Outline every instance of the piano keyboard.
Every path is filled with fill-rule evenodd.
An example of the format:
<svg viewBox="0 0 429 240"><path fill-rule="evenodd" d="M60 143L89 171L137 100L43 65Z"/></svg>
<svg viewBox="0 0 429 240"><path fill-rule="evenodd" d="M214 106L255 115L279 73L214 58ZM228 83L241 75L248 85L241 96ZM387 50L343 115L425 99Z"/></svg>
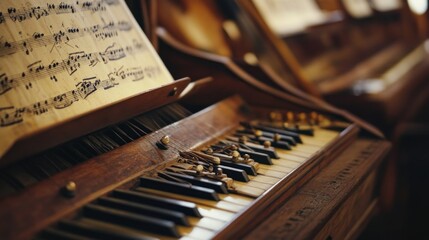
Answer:
<svg viewBox="0 0 429 240"><path fill-rule="evenodd" d="M311 161L328 149L339 136L340 132L316 126L304 129L287 129L270 126L263 122L252 121L239 123L225 133L196 150L178 153L179 159L172 162L162 169L158 169L153 173L140 176L132 188L120 187L83 206L73 217L66 218L39 233L36 239L104 239L108 238L127 239L210 239L227 226L259 199L278 185L297 178L294 173L304 171ZM165 145L166 150L185 151L178 146Z"/></svg>
<svg viewBox="0 0 429 240"><path fill-rule="evenodd" d="M353 124L328 129L318 126L294 128L294 123L288 122L287 128L267 119L273 109L258 109L251 115L252 110L238 97L231 97L187 117L188 113L183 111L175 117L159 112L155 115L163 115L161 123L154 123L150 116L140 123L146 127L144 135L116 148L77 163L13 194L0 199L0 204L9 208L0 208L0 219L6 219L15 227L13 231L1 230L0 234L6 239L27 239L35 237L39 239L117 239L176 238L193 239L220 238L243 235L242 229L257 222L254 217L269 214L334 159L357 138L359 129ZM28 212L24 220L13 212ZM33 208L34 202L43 207ZM297 117L295 122L303 122ZM280 112L284 117L287 112ZM131 134L123 133L125 137Z"/></svg>

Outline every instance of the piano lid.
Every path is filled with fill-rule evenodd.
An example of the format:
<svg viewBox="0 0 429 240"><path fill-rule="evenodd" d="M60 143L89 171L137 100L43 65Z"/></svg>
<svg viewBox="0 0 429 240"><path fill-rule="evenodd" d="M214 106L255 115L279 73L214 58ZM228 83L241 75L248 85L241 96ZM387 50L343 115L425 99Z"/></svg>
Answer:
<svg viewBox="0 0 429 240"><path fill-rule="evenodd" d="M402 5L402 4L401 0L372 0L372 2L371 2L374 9L381 12L386 12L400 9Z"/></svg>
<svg viewBox="0 0 429 240"><path fill-rule="evenodd" d="M328 13L322 11L314 0L302 0L298 1L294 0L253 0L254 4L271 29L277 34L283 36L305 31L308 26L320 24L327 21L329 17Z"/></svg>
<svg viewBox="0 0 429 240"><path fill-rule="evenodd" d="M126 6L124 1L114 0L81 1L39 0L29 1L23 0L2 0L0 4L0 160L14 143L22 139L83 115L111 105L150 90L173 83L173 79Z"/></svg>
<svg viewBox="0 0 429 240"><path fill-rule="evenodd" d="M367 0L342 0L342 4L343 3L345 8L350 15L354 18L364 18L369 17L373 15L373 11L371 7L371 6Z"/></svg>

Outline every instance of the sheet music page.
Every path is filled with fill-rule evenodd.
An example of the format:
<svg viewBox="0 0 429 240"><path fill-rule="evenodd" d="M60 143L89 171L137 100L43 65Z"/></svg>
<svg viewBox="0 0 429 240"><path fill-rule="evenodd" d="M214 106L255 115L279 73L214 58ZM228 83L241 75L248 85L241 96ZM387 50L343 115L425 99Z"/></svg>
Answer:
<svg viewBox="0 0 429 240"><path fill-rule="evenodd" d="M400 9L400 8L402 5L401 0L372 0L373 7L377 10L381 12L390 11Z"/></svg>
<svg viewBox="0 0 429 240"><path fill-rule="evenodd" d="M254 4L262 16L269 26L276 34L281 35L293 34L294 33L304 31L308 26L324 22L327 17L326 13L321 11L314 0L253 0Z"/></svg>
<svg viewBox="0 0 429 240"><path fill-rule="evenodd" d="M173 79L138 25L123 0L75 0L71 1L55 0L0 0L0 158L15 140L52 126L59 122L70 120L77 116L172 82Z"/></svg>
<svg viewBox="0 0 429 240"><path fill-rule="evenodd" d="M370 16L374 13L373 12L369 3L368 0L342 0L346 9L351 16L355 18L362 18Z"/></svg>

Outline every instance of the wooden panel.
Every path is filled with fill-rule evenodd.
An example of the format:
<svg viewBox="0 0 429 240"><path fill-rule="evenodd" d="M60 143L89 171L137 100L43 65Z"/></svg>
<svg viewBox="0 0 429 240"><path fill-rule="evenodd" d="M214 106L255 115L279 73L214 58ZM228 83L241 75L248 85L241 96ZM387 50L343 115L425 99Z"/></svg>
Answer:
<svg viewBox="0 0 429 240"><path fill-rule="evenodd" d="M376 209L376 205L377 201L374 195L375 186L377 181L377 169L375 169L365 178L361 184L357 187L340 207L336 211L320 232L316 235L315 239L324 240L329 238L334 239L354 239L366 225Z"/></svg>
<svg viewBox="0 0 429 240"><path fill-rule="evenodd" d="M248 233L246 239L312 239L322 230L325 225L342 205L354 193L358 192L359 187L365 182L370 186L375 178L367 178L379 165L388 150L389 146L386 142L360 139L355 142L322 172L306 185L301 188L290 200L285 202L274 214L256 228ZM362 193L366 190L371 190L371 188L362 187Z"/></svg>

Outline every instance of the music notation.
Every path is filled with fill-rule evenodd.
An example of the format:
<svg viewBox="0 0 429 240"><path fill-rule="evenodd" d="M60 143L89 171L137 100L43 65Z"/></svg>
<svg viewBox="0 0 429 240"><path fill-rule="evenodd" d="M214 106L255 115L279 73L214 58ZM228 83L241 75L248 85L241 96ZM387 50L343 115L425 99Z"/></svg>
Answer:
<svg viewBox="0 0 429 240"><path fill-rule="evenodd" d="M25 115L40 115L49 112L49 110L53 108L58 109L62 109L70 106L75 102L86 99L95 92L100 89L107 90L119 85L121 80L139 81L145 78L153 78L155 74L159 74L162 70L156 66L152 66L144 68L138 67L124 69L122 65L120 68L108 74L107 79L101 80L99 78L95 77L86 78L76 84L76 88L48 99L36 102L28 106L22 107L4 107L0 108L0 127L7 127L22 122Z"/></svg>
<svg viewBox="0 0 429 240"><path fill-rule="evenodd" d="M130 31L132 28L130 23L125 21L121 21L117 22L110 22L104 25L97 24L92 26L82 28L74 27L69 27L63 30L58 31L48 35L43 33L38 32L34 32L30 38L12 42L10 41L6 41L0 42L0 57L3 57L7 55L13 54L17 52L24 51L28 55L36 48L41 47L45 47L50 45L54 46L63 43L68 43L70 40L86 36L91 35L97 39L101 40L108 39L113 37L117 37L120 31Z"/></svg>
<svg viewBox="0 0 429 240"><path fill-rule="evenodd" d="M0 137L0 158L15 142L36 132L45 130L79 116L124 100L128 98L173 82L172 78L128 9L124 1L116 0L69 0L0 0Z"/></svg>
<svg viewBox="0 0 429 240"><path fill-rule="evenodd" d="M8 76L4 73L0 75L0 95L1 95L16 87L24 85L27 90L31 89L35 80L44 78L48 78L54 82L58 82L57 74L67 72L70 77L72 75L77 71L85 64L90 67L93 67L100 62L106 64L111 61L115 61L124 58L128 55L133 55L143 50L143 45L135 41L134 46L126 46L125 48L120 46L115 42L103 51L99 52L87 53L83 51L69 53L68 57L69 58L57 61L55 60L50 63L45 65L39 60L27 66L27 70L21 73Z"/></svg>
<svg viewBox="0 0 429 240"><path fill-rule="evenodd" d="M63 14L80 12L89 11L93 12L104 11L106 10L106 5L114 5L118 4L118 0L100 0L96 1L85 1L81 2L77 1L73 3L68 3L62 2L58 4L52 3L46 3L46 7L42 6L36 6L28 8L24 8L18 9L14 7L9 7L6 13L0 12L0 24L5 23L7 19L9 19L14 22L22 22L26 20L34 19L39 20L40 18L48 16L52 14Z"/></svg>

